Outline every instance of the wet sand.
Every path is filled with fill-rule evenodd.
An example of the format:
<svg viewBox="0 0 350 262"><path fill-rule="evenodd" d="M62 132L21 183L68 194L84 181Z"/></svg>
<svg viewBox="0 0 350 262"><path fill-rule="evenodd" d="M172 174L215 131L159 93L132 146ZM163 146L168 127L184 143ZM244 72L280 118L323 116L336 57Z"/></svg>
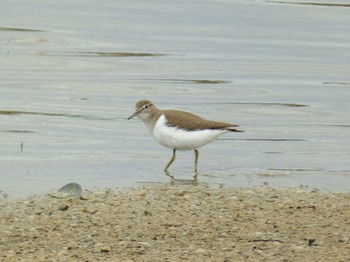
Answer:
<svg viewBox="0 0 350 262"><path fill-rule="evenodd" d="M350 261L349 221L350 213L349 203L350 193L334 193L298 188L277 189L268 187L250 188L243 189L211 187L203 185L191 186L160 184L140 187L120 192L110 191L84 191L83 198L78 200L53 198L47 195L14 200L4 198L0 200L0 261L7 261L327 261Z"/></svg>

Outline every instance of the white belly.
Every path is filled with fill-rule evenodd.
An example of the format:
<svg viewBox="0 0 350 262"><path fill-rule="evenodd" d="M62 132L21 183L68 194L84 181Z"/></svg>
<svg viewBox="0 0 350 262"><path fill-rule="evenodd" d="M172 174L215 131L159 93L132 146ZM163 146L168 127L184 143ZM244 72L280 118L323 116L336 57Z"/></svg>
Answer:
<svg viewBox="0 0 350 262"><path fill-rule="evenodd" d="M164 115L161 115L157 121L151 133L160 144L166 147L179 150L191 150L196 149L205 145L213 141L220 135L229 131L225 130L210 130L190 131L186 131L174 127L170 127L166 125L166 119Z"/></svg>

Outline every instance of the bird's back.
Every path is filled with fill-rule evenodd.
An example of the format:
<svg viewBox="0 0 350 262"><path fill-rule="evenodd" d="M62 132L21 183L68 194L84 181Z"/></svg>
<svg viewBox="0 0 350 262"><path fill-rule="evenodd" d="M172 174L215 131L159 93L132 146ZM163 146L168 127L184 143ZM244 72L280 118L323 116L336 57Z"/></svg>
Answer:
<svg viewBox="0 0 350 262"><path fill-rule="evenodd" d="M172 126L183 129L187 131L191 131L211 129L214 130L226 129L230 131L230 128L237 127L239 125L219 122L208 120L188 112L175 110L162 110L162 114L163 113L167 120L167 125Z"/></svg>

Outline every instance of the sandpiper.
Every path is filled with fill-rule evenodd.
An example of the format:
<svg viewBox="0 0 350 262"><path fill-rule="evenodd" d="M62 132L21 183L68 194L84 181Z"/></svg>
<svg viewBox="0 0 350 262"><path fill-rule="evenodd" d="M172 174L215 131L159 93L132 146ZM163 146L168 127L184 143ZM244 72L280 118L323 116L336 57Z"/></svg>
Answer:
<svg viewBox="0 0 350 262"><path fill-rule="evenodd" d="M164 169L165 173L176 158L176 150L194 150L195 154L195 173L197 173L198 158L199 154L198 149L199 148L215 140L219 136L228 132L244 132L235 128L239 125L207 120L198 116L185 111L171 110L164 110L158 109L150 100L142 100L136 103L136 111L128 119L128 120L137 115L144 123L158 143L173 150L173 156L165 167Z"/></svg>

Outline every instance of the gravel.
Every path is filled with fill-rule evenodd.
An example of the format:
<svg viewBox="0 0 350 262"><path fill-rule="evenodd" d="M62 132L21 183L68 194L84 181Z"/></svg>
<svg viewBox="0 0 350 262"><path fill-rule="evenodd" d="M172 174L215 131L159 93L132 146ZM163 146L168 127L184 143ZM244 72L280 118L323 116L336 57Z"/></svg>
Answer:
<svg viewBox="0 0 350 262"><path fill-rule="evenodd" d="M109 190L100 191L94 190L83 191L83 199L57 199L48 195L31 197L24 199L0 199L0 261L223 261L331 261L350 261L350 193L323 192L318 190L305 190L298 188L277 189L268 187L252 188L216 188L203 185L191 186L162 184L145 186L120 192Z"/></svg>

